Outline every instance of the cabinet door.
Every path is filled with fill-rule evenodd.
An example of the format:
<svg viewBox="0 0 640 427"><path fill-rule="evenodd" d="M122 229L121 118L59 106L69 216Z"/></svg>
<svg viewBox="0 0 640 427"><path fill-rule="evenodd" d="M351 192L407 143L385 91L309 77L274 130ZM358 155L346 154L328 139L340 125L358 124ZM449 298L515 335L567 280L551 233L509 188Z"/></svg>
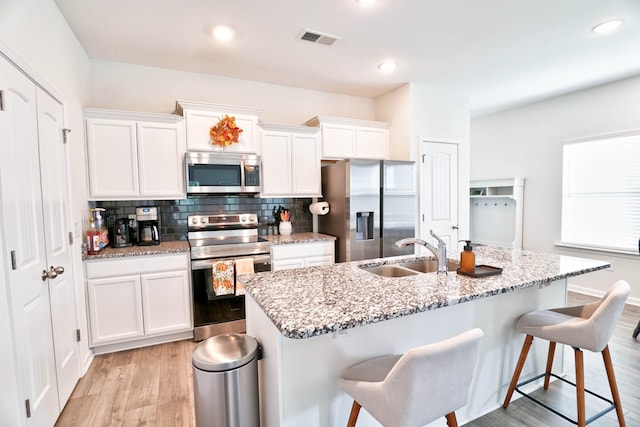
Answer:
<svg viewBox="0 0 640 427"><path fill-rule="evenodd" d="M209 151L213 150L210 140L209 134L210 128L218 123L220 119L224 117L224 112L201 111L195 110L185 110L186 128L187 150L201 150ZM257 146L256 129L258 121L257 116L237 114L228 114L236 118L236 123L243 131L240 135L238 143L228 147L225 147L225 151L255 153L260 154Z"/></svg>
<svg viewBox="0 0 640 427"><path fill-rule="evenodd" d="M319 150L319 143L317 135L299 134L294 133L291 137L291 172L292 193L297 196L316 197L321 195L321 162Z"/></svg>
<svg viewBox="0 0 640 427"><path fill-rule="evenodd" d="M363 127L356 127L356 142L355 157L370 159L388 159L388 130L386 129Z"/></svg>
<svg viewBox="0 0 640 427"><path fill-rule="evenodd" d="M140 275L100 279L87 280L91 338L92 345L122 341L143 336L144 332L143 324Z"/></svg>
<svg viewBox="0 0 640 427"><path fill-rule="evenodd" d="M136 126L135 121L92 118L86 118L86 128L88 167L90 190L90 199L97 200L106 200L127 197L136 197L138 193L138 159L136 145Z"/></svg>
<svg viewBox="0 0 640 427"><path fill-rule="evenodd" d="M140 122L137 125L137 145L139 164L139 196L151 199L168 199L185 198L184 172L183 159L185 149L184 142L184 128L183 123L172 124L166 123Z"/></svg>
<svg viewBox="0 0 640 427"><path fill-rule="evenodd" d="M292 191L292 186L291 163L292 159L291 146L291 137L289 133L276 131L263 131L262 138L263 153L261 157L262 163L262 174L263 182L261 195L265 197L290 195Z"/></svg>
<svg viewBox="0 0 640 427"><path fill-rule="evenodd" d="M273 260L272 263L272 271L285 270L305 267L304 258L292 258L294 259L278 260L279 261Z"/></svg>
<svg viewBox="0 0 640 427"><path fill-rule="evenodd" d="M144 317L144 326L145 336L182 331L192 329L191 302L188 271L181 271L169 272L141 275L143 313Z"/></svg>
<svg viewBox="0 0 640 427"><path fill-rule="evenodd" d="M322 256L310 257L305 260L305 266L309 267L314 266L316 266L329 265L334 263L334 256L332 255L326 255Z"/></svg>
<svg viewBox="0 0 640 427"><path fill-rule="evenodd" d="M354 126L327 124L322 124L322 158L333 158L342 159L354 157L355 149L355 137L356 135Z"/></svg>

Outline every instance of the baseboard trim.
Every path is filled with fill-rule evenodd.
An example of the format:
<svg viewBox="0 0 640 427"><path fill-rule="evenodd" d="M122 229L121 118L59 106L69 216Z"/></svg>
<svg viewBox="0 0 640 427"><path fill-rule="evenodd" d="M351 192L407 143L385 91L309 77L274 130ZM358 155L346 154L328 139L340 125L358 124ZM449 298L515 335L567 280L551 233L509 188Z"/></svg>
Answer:
<svg viewBox="0 0 640 427"><path fill-rule="evenodd" d="M605 293L605 291L601 291L569 284L568 287L568 291L590 296L601 298ZM633 297L629 297L626 302L626 304L640 307L640 298Z"/></svg>
<svg viewBox="0 0 640 427"><path fill-rule="evenodd" d="M140 339L119 343L96 346L92 348L93 352L97 355L138 348L175 341L193 338L193 330L175 333L154 337Z"/></svg>

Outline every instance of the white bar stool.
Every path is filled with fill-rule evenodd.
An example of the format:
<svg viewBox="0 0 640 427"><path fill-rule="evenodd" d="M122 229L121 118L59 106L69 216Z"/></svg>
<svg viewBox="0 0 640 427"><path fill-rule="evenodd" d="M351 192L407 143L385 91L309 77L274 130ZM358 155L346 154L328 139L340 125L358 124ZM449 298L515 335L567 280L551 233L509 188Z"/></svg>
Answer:
<svg viewBox="0 0 640 427"><path fill-rule="evenodd" d="M361 407L365 408L374 418L386 427L416 427L425 425L445 415L449 427L457 427L455 411L466 405L476 363L480 342L483 335L482 330L476 328L451 338L435 343L415 348L402 355L392 355L379 357L362 362L344 370L338 380L339 384L354 400L347 427L354 427Z"/></svg>
<svg viewBox="0 0 640 427"><path fill-rule="evenodd" d="M620 280L613 285L599 301L585 305L530 312L520 317L515 328L526 336L503 406L507 408L515 391L563 418L582 427L615 408L620 427L625 427L625 422L608 346L609 341L624 308L625 303L630 291L630 286L626 281ZM544 377L544 390L548 389L550 377L556 378L576 387L577 407L577 420L572 419L537 399L521 391L518 387ZM613 401L585 389L583 355L582 349L602 353ZM549 341L548 355L545 373L538 375L531 379L517 383L534 337L542 338ZM551 372L556 343L569 345L574 348L575 356L576 382L575 384ZM609 407L585 420L585 391L594 396L611 404Z"/></svg>

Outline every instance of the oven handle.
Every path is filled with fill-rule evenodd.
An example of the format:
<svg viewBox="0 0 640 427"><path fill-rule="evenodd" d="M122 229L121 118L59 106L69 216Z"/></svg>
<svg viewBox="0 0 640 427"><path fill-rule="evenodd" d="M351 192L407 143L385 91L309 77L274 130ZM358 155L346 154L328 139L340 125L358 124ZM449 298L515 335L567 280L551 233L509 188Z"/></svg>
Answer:
<svg viewBox="0 0 640 427"><path fill-rule="evenodd" d="M270 263L271 259L270 255L266 254L264 255L260 255L249 257L222 258L211 259L207 260L203 260L191 261L191 270L198 270L211 268L212 262L217 261L221 261L241 259L252 258L255 263Z"/></svg>

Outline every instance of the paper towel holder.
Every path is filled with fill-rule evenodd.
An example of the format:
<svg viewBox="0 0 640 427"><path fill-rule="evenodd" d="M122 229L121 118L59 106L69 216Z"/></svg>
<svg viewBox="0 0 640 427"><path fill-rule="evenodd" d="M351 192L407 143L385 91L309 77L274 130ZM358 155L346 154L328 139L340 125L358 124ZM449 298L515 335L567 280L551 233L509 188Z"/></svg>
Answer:
<svg viewBox="0 0 640 427"><path fill-rule="evenodd" d="M325 215L329 212L330 208L330 205L326 202L322 201L324 202L319 202L311 203L309 207L309 210L312 214L317 215Z"/></svg>

